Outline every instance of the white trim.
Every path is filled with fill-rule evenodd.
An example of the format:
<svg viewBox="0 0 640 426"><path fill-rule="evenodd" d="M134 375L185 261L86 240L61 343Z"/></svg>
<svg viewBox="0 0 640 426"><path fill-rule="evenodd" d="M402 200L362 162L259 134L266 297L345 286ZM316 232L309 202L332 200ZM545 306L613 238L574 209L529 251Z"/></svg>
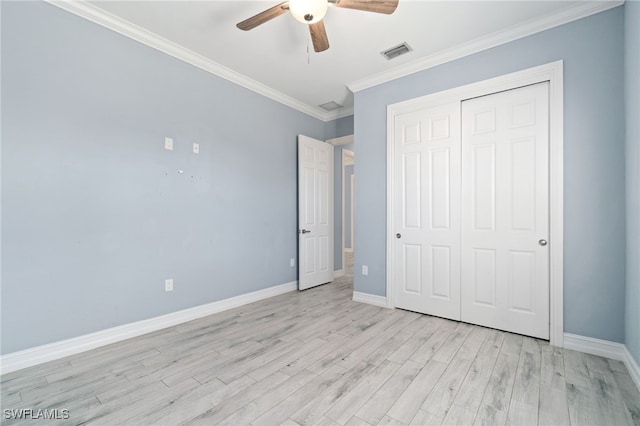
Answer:
<svg viewBox="0 0 640 426"><path fill-rule="evenodd" d="M353 249L351 248L345 248L344 251L346 253L353 253Z"/></svg>
<svg viewBox="0 0 640 426"><path fill-rule="evenodd" d="M354 164L354 152L348 149L343 148L342 153L343 151L343 166L355 165Z"/></svg>
<svg viewBox="0 0 640 426"><path fill-rule="evenodd" d="M345 247L346 249L345 240L345 222L346 218L345 211L346 210L345 205L346 198L345 197L345 187L346 168L345 164L346 162L353 153L350 151L345 149L341 149L341 213L341 256L342 268L345 269L346 258Z"/></svg>
<svg viewBox="0 0 640 426"><path fill-rule="evenodd" d="M354 159L355 155L353 151L342 148L341 153L341 195L341 200L342 204L341 209L341 216L342 220L341 227L341 252L343 269L345 266L346 258L345 253L348 251L353 253L353 219L351 225L351 248L347 249L345 245L345 223L346 219L345 208L346 201L345 194L346 184L345 180L346 176L346 165L354 165ZM353 186L351 189L351 213L353 217ZM351 175L352 181L353 184L353 174L352 177ZM353 135L349 136L353 139Z"/></svg>
<svg viewBox="0 0 640 426"><path fill-rule="evenodd" d="M93 349L183 323L241 306L278 295L297 290L297 281L283 284L199 306L178 311L168 314L111 328L88 334L0 356L0 374L4 374Z"/></svg>
<svg viewBox="0 0 640 426"><path fill-rule="evenodd" d="M353 134L331 139L328 139L326 142L335 146L351 144L354 142L354 135Z"/></svg>
<svg viewBox="0 0 640 426"><path fill-rule="evenodd" d="M46 2L118 33L194 66L273 100L301 112L325 122L348 116L353 114L353 107L344 107L331 111L327 111L319 107L309 105L207 58L203 56L124 19L108 12L84 0L45 0Z"/></svg>
<svg viewBox="0 0 640 426"><path fill-rule="evenodd" d="M564 348L621 361L623 361L629 373L637 388L640 390L640 367L637 362L629 351L626 345L594 338L566 333L564 335Z"/></svg>
<svg viewBox="0 0 640 426"><path fill-rule="evenodd" d="M550 344L562 347L564 339L564 236L564 113L563 61L552 63L548 77L550 82L549 91L549 130L550 134L549 149L549 178L550 246L550 290L549 294L550 300Z"/></svg>
<svg viewBox="0 0 640 426"><path fill-rule="evenodd" d="M563 113L563 61L551 63L459 87L431 94L387 106L387 242L386 246L387 262L386 293L389 308L395 307L395 303L393 253L394 196L393 192L394 160L393 140L394 134L394 119L395 115L435 106L508 90L549 80L550 144L549 148L550 162L550 232L549 237L550 249L550 341L552 345L562 347L564 338L563 317Z"/></svg>
<svg viewBox="0 0 640 426"><path fill-rule="evenodd" d="M621 361L624 361L624 356L625 344L617 343L599 339L567 333L564 333L564 348Z"/></svg>
<svg viewBox="0 0 640 426"><path fill-rule="evenodd" d="M628 349L628 348L625 344L624 349L624 363L628 370L631 377L640 392L640 367L638 363Z"/></svg>
<svg viewBox="0 0 640 426"><path fill-rule="evenodd" d="M386 308L388 307L387 298L383 296L374 295L355 291L353 293L353 301L363 303L369 304L381 307Z"/></svg>
<svg viewBox="0 0 640 426"><path fill-rule="evenodd" d="M334 278L338 278L344 276L344 269L334 270Z"/></svg>
<svg viewBox="0 0 640 426"><path fill-rule="evenodd" d="M582 2L573 7L553 15L519 24L443 51L416 60L356 81L346 85L353 93L427 69L519 39L549 29L622 5L625 1L619 0L603 2Z"/></svg>
<svg viewBox="0 0 640 426"><path fill-rule="evenodd" d="M355 237L354 233L355 223L354 207L355 203L354 199L355 187L355 172L350 177L350 219L349 217L350 223L350 241L351 245L350 249L353 253L353 249Z"/></svg>
<svg viewBox="0 0 640 426"><path fill-rule="evenodd" d="M46 2L118 33L227 80L325 122L352 115L354 111L353 106L344 107L331 111L326 111L319 107L309 105L224 66L154 33L106 11L84 0L45 0ZM605 2L584 2L554 15L534 20L505 29L475 40L417 60L351 83L347 85L350 90L355 92L466 56L503 44L622 5L623 0L614 0Z"/></svg>
<svg viewBox="0 0 640 426"><path fill-rule="evenodd" d="M343 148L341 151L341 156L342 166L340 171L342 174L341 182L342 188L342 192L340 195L342 199L342 208L340 212L342 219L342 228L339 230L342 238L340 242L340 249L341 247L340 255L342 259L342 269L346 261L345 253L346 249L344 244L345 240L344 230L345 226L345 199L344 195L345 183L345 168L347 164L352 165L354 157L354 152ZM328 142L335 146L353 143L353 135L341 136L343 137L328 140ZM351 190L351 211L353 215L353 187ZM353 248L353 223L351 226L351 245ZM352 247L350 251L354 251Z"/></svg>

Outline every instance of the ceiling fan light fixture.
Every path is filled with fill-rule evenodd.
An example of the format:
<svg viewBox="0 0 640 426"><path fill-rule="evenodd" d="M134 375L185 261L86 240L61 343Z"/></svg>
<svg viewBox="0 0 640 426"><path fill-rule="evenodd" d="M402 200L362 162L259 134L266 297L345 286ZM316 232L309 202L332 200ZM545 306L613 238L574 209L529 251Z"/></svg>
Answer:
<svg viewBox="0 0 640 426"><path fill-rule="evenodd" d="M328 4L327 0L289 0L289 9L292 15L297 21L308 24L312 24L322 20L326 13L328 8Z"/></svg>

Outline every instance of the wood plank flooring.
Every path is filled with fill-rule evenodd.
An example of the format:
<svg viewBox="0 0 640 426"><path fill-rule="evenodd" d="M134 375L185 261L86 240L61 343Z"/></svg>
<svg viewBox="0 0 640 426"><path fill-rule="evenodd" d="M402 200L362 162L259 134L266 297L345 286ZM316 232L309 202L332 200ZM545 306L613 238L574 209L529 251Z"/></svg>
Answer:
<svg viewBox="0 0 640 426"><path fill-rule="evenodd" d="M70 419L46 422L6 419L3 412L2 424L199 425L461 425L640 425L640 394L622 363L568 350L555 348L540 340L400 310L388 310L352 301L352 278L346 275L333 283L302 292L289 293L150 334L3 376L1 380L2 409L68 409Z"/></svg>

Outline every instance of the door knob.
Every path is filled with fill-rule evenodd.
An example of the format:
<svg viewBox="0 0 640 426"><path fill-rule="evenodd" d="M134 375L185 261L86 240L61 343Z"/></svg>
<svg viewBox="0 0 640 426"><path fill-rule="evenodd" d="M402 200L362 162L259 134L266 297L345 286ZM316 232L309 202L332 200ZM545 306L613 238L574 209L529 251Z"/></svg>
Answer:
<svg viewBox="0 0 640 426"><path fill-rule="evenodd" d="M547 241L543 239L540 239L539 241L539 245L544 246L546 246L547 245Z"/></svg>
<svg viewBox="0 0 640 426"><path fill-rule="evenodd" d="M309 230L303 229L299 232L303 234L304 234L312 232Z"/></svg>
<svg viewBox="0 0 640 426"><path fill-rule="evenodd" d="M400 239L401 238L401 234L399 233L397 233L396 236L397 239Z"/></svg>

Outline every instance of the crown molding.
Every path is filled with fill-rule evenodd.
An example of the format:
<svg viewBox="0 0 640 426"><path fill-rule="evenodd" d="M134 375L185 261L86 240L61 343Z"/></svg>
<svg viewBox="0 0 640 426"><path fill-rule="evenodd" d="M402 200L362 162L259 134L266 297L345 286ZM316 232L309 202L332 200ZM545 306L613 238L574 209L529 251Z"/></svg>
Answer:
<svg viewBox="0 0 640 426"><path fill-rule="evenodd" d="M118 33L240 86L315 118L325 122L353 115L354 107L345 107L329 112L317 107L309 105L211 60L201 55L89 3L85 0L43 0L46 2ZM408 63L354 82L346 85L353 93L426 69L512 41L622 5L625 0L612 0L605 2L585 2L554 15L512 27L438 53Z"/></svg>
<svg viewBox="0 0 640 426"><path fill-rule="evenodd" d="M318 107L311 106L233 70L211 60L178 44L173 42L89 3L85 0L43 0L46 2L118 33L164 53L194 66L301 112L325 122L353 114L353 108L341 108L337 110L328 112Z"/></svg>
<svg viewBox="0 0 640 426"><path fill-rule="evenodd" d="M353 93L375 86L427 69L473 54L549 29L617 7L623 4L625 0L612 0L604 2L587 1L553 15L529 21L488 35L437 53L407 63L356 81L346 85Z"/></svg>

